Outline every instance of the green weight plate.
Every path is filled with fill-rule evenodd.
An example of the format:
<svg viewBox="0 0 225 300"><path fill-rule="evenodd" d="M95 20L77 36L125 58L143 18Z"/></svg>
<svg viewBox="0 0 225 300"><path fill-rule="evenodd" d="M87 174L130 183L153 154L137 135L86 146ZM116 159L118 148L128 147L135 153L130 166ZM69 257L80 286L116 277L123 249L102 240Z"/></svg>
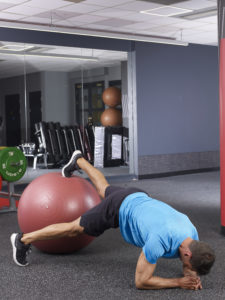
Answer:
<svg viewBox="0 0 225 300"><path fill-rule="evenodd" d="M0 151L0 173L3 179L7 181L12 182L17 181L22 178L26 171L27 165L27 161L22 151L15 147L8 147Z"/></svg>

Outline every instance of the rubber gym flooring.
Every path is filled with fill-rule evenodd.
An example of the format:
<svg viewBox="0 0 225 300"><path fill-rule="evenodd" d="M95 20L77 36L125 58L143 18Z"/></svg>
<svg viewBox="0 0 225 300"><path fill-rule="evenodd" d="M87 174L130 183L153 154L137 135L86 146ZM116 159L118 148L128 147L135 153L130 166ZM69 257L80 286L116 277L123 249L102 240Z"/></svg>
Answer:
<svg viewBox="0 0 225 300"><path fill-rule="evenodd" d="M9 299L23 300L57 299L61 300L74 299L79 300L104 299L108 300L123 299L183 299L211 299L225 299L225 237L220 234L220 205L219 172L205 173L179 176L156 179L127 182L121 182L119 185L140 187L148 192L152 197L166 202L182 212L186 213L198 229L200 239L210 243L215 250L217 258L214 266L210 274L202 277L203 291L192 291L177 289L173 289L145 291L136 289L134 283L135 265L141 250L124 242L118 229L111 229L95 240L86 248L76 253L68 255L51 255L42 253L34 248L30 258L30 265L26 267L19 267L13 263L9 237L12 232L18 231L17 218L16 213L8 213L0 214L1 243L0 248L0 276L1 280L0 293L0 299L4 300ZM163 277L180 277L182 269L179 259L172 260L160 259L157 265L156 275Z"/></svg>

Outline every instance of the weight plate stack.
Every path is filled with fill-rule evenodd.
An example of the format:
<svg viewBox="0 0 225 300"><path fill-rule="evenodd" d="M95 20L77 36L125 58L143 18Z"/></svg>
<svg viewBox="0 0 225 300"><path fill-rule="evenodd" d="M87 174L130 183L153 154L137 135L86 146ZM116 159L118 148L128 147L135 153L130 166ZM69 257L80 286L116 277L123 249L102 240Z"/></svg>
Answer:
<svg viewBox="0 0 225 300"><path fill-rule="evenodd" d="M17 181L22 178L26 171L27 167L27 161L22 151L15 147L8 147L6 148L1 150L0 153L0 173L4 181L5 180L11 182Z"/></svg>

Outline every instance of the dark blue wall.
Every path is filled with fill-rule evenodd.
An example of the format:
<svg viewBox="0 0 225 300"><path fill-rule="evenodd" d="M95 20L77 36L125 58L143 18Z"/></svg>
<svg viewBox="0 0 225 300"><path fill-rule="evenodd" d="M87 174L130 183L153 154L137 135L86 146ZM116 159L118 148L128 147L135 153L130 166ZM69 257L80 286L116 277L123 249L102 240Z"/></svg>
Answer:
<svg viewBox="0 0 225 300"><path fill-rule="evenodd" d="M154 44L148 44L136 43L137 97L138 142L138 152L139 156L146 155L210 151L219 150L219 118L218 95L218 59L217 47L197 45L189 45L188 47Z"/></svg>

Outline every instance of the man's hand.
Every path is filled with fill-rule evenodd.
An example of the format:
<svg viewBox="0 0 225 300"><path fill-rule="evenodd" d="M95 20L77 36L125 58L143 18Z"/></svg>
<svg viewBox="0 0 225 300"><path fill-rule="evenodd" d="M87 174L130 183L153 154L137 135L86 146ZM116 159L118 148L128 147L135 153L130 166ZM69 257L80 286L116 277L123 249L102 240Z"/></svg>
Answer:
<svg viewBox="0 0 225 300"><path fill-rule="evenodd" d="M179 285L180 288L184 289L197 290L202 289L202 286L201 281L199 277L189 276L185 276L183 277L178 279Z"/></svg>
<svg viewBox="0 0 225 300"><path fill-rule="evenodd" d="M202 288L201 282L199 277L195 276L191 275L193 276L188 275L181 278L164 278L153 276L156 266L156 264L151 264L147 261L143 252L144 251L142 251L137 263L135 278L136 287L139 289L152 289L175 288L180 288L184 289L197 290Z"/></svg>
<svg viewBox="0 0 225 300"><path fill-rule="evenodd" d="M191 269L190 266L184 264L183 266L183 270L184 278L187 277L195 278L198 282L197 286L196 286L195 290L200 289L202 289L202 285L201 283L200 276L199 278L197 272ZM183 281L188 281L187 279Z"/></svg>

